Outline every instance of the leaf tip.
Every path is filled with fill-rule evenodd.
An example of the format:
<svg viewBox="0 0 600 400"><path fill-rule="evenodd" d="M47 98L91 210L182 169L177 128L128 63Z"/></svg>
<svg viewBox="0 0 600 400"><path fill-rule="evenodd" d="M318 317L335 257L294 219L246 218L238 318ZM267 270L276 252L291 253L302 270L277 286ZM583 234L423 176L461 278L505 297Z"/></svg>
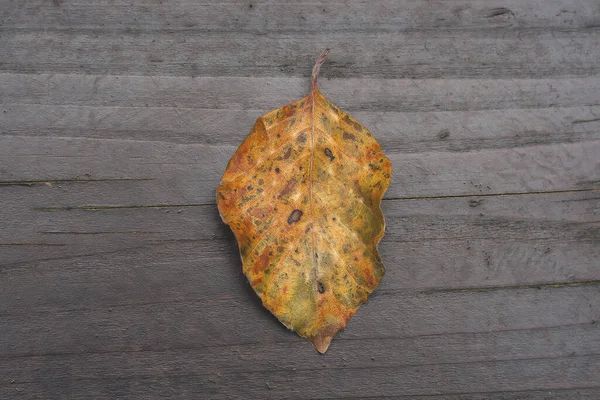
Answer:
<svg viewBox="0 0 600 400"><path fill-rule="evenodd" d="M318 330L316 334L309 338L319 353L324 354L327 350L332 340L336 334L344 328L345 324L341 321L337 323L331 323L322 327Z"/></svg>
<svg viewBox="0 0 600 400"><path fill-rule="evenodd" d="M315 337L311 340L313 344L319 353L324 354L327 350L333 338L333 335L331 336L320 335Z"/></svg>

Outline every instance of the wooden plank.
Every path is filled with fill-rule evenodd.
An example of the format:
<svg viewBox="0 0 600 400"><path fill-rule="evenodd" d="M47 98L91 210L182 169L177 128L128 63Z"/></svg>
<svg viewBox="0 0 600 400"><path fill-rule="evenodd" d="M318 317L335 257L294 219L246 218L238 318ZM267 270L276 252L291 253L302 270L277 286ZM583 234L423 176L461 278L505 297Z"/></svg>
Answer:
<svg viewBox="0 0 600 400"><path fill-rule="evenodd" d="M562 143L585 142L600 139L600 106L585 107L536 109L435 112L352 112L354 116L373 131L387 153L460 152L504 148L514 148ZM4 118L0 123L0 132L6 135L17 136L68 137L95 139L117 139L166 142L183 144L187 143L238 146L245 138L257 118L270 110L204 110L167 107L90 107L27 105L14 104L6 107Z"/></svg>
<svg viewBox="0 0 600 400"><path fill-rule="evenodd" d="M203 386L191 377L187 379L169 379L147 382L141 378L142 382L132 381L114 381L109 385L105 382L86 382L85 389L75 383L59 385L49 382L45 385L34 384L16 385L12 387L0 388L0 395L13 396L27 394L28 398L45 400L50 392L58 399L68 390L69 397L75 399L87 399L92 392L96 399L112 399L120 397L142 396L146 399L162 399L166 397L193 398L204 396L210 396L214 398L227 398L227 389L222 385L217 387L215 378L209 378L210 385ZM505 400L509 399L522 400L544 400L558 398L568 400L597 400L600 389L590 388L574 388L570 389L523 390L505 390L498 392L487 392L483 391L453 394L423 395L373 396L361 396L323 397L323 393L319 396L310 399L347 399L378 400L382 398L389 399L410 399L414 398L456 400ZM252 398L252 389L239 394L245 398ZM294 397L285 396L286 399L308 399L300 394ZM259 398L266 398L264 393L259 389ZM273 386L266 381L265 387Z"/></svg>
<svg viewBox="0 0 600 400"><path fill-rule="evenodd" d="M436 29L480 29L509 28L575 29L593 26L600 13L597 2L589 0L566 3L560 0L549 0L544 2L544 7L538 7L533 3L516 0L503 1L501 8L484 0L437 0L428 2L426 6L419 2L407 0L386 0L375 2L361 0L353 1L330 1L322 5L309 0L302 0L291 3L283 1L224 1L217 4L187 0L173 0L167 5L157 5L153 0L144 0L133 3L123 0L98 0L91 3L83 0L72 0L68 2L38 2L34 0L22 0L17 7L5 2L0 5L0 16L3 20L3 28L14 30L107 30L130 31L134 30L201 31L229 31L258 33L318 30L322 32L343 31L402 31ZM354 12L341 12L349 8Z"/></svg>
<svg viewBox="0 0 600 400"><path fill-rule="evenodd" d="M235 150L234 146L190 144L165 144L158 142L2 136L0 140L0 180L5 182L69 180L85 177L97 179L154 179L153 187L161 183L162 189L172 191L171 204L201 204L214 203L214 191L230 156ZM391 186L386 194L386 199L399 198L478 195L575 190L593 190L600 179L600 165L596 156L600 151L600 140L549 146L535 146L454 153L442 152L416 153L387 153L393 164L394 172ZM91 204L64 203L49 205L57 208L87 205ZM112 205L105 200L90 205ZM145 204L156 204L152 198L146 198ZM119 204L140 205L130 200ZM44 165L44 172L40 171L39 165Z"/></svg>
<svg viewBox="0 0 600 400"><path fill-rule="evenodd" d="M197 296L177 301L163 301L160 288L143 303L119 304L97 307L73 302L73 309L24 313L7 313L2 315L4 332L0 346L0 354L7 356L53 353L134 351L148 349L160 350L186 348L197 346L227 346L233 344L301 342L306 350L315 353L310 343L301 341L295 334L287 330L257 302L250 288L241 286L227 298ZM376 295L363 305L346 330L338 335L340 340L362 340L366 338L396 338L457 333L474 333L542 328L564 325L595 323L600 316L600 293L597 283L588 285L479 291L456 291L425 293L398 292ZM125 289L139 283L124 276L115 285Z"/></svg>
<svg viewBox="0 0 600 400"><path fill-rule="evenodd" d="M598 96L600 79L501 82L495 81L448 82L444 85L432 84L427 81L374 81L368 86L358 80L327 82L325 90L330 97L342 100L340 106L353 111L354 115L374 132L386 150L399 152L458 151L539 145L593 140L600 136ZM121 79L103 83L106 79L100 77L80 79L73 75L26 80L27 75L0 74L0 82L6 89L0 100L5 105L0 123L0 132L10 135L62 136L167 141L182 143L229 144L236 146L242 141L257 117L268 111L268 107L281 105L293 99L284 89L286 80L274 80L275 89L266 78L250 84L239 78L227 83L222 80L204 79L156 79L163 88L148 88L151 78ZM233 99L243 97L247 103L254 100L253 90L257 90L265 108L261 110L235 109L231 110L191 108L201 92L200 107L210 106L209 98L216 107L233 104ZM184 88L186 80L197 89L171 105L161 104L154 99L175 98L177 91ZM134 93L110 101L111 106L104 106L110 93L118 93L119 84L125 89L122 93ZM291 95L303 96L301 85L296 85ZM426 104L432 96L437 96L440 103ZM503 109L518 106L522 108L546 107L542 109ZM408 111L376 111L386 109L404 109ZM78 89L90 95L76 95ZM144 107L150 98L152 106ZM249 107L242 103L237 107Z"/></svg>
<svg viewBox="0 0 600 400"><path fill-rule="evenodd" d="M328 47L335 49L329 59L329 67L322 72L324 77L400 78L524 78L579 77L594 75L600 71L600 53L598 49L597 28L591 27L579 30L558 30L554 31L531 29L506 31L493 29L483 30L477 33L460 30L442 30L403 32L365 32L357 42L354 32L334 32L330 33L294 32L271 35L259 35L243 32L78 32L31 32L9 31L0 35L0 46L5 53L0 69L4 72L33 73L46 72L130 75L220 76L309 76L316 50Z"/></svg>
<svg viewBox="0 0 600 400"><path fill-rule="evenodd" d="M126 111L139 107L158 112L163 108L168 109L176 108L182 112L200 112L204 109L216 112L220 110L235 111L262 112L274 109L305 96L308 92L310 82L304 78L211 77L127 76L63 74L35 74L0 73L0 84L4 90L0 94L0 103L4 104L5 118L11 117L10 113L14 105L32 104L66 106L89 106L101 110L105 107L120 107ZM347 78L320 79L319 84L322 92L342 108L351 112L371 111L385 116L411 112L500 110L512 111L523 109L599 106L600 79L594 75L589 77L557 79L447 79L440 80L418 79L363 79ZM41 112L49 108L41 107ZM225 114L217 114L221 119Z"/></svg>
<svg viewBox="0 0 600 400"><path fill-rule="evenodd" d="M185 371L195 371L195 378L202 380L208 378L219 392L223 392L236 385L233 381L238 374L264 374L268 371L285 371L290 375L302 374L312 370L320 370L323 374L332 376L340 371L354 370L359 380L359 371L374 368L404 371L423 366L423 376L432 380L440 367L453 366L454 373L458 376L474 366L497 362L506 364L510 361L523 364L528 363L532 366L539 362L539 355L544 354L553 361L588 353L597 353L600 348L597 339L598 323L542 329L508 331L489 333L464 333L388 339L340 340L336 343L336 354L317 358L299 341L284 343L219 346L203 346L199 343L190 348L166 350L145 349L131 352L97 352L77 351L61 354L32 354L10 357L21 364L18 371L0 367L0 373L14 381L14 389L21 388L30 395L37 389L46 388L56 382L72 379L86 385L93 385L99 380L115 382L132 375L144 381L151 380L159 381L181 378ZM411 387L404 382L398 382L398 390ZM38 374L43 370L42 379L30 379L34 374ZM434 393L431 387L422 389L424 393ZM286 389L281 395L290 395L290 390ZM443 347L447 350L440 354L439 347ZM328 368L323 368L323 361L328 362ZM370 396L381 392L376 389ZM266 391L276 389L265 386ZM470 390L478 389L473 385ZM198 369L199 359L202 363ZM327 393L326 385L323 390Z"/></svg>
<svg viewBox="0 0 600 400"><path fill-rule="evenodd" d="M92 199L106 192L125 198L129 192L142 193L162 192L161 186L145 181L146 186L129 187L127 182L87 182L56 185L13 186L1 188L6 202L0 216L12 229L0 233L2 260L0 264L6 273L0 310L17 312L43 308L65 308L83 302L77 293L86 293L87 300L101 303L108 297L112 304L146 297L148 293L122 289L119 285L112 289L111 278L130 270L152 287L174 285L168 292L171 301L181 300L182 293L200 292L221 297L238 290L242 278L238 250L229 230L221 223L215 205L174 207L133 205L42 211L49 204L73 199L73 193L83 194ZM385 201L383 207L387 220L387 232L379 248L388 271L380 290L424 290L450 288L457 289L522 285L553 284L600 280L597 264L600 248L597 192L574 192L553 194L402 200ZM22 299L18 295L34 289L41 296ZM91 293L87 288L91 281L99 287L99 294ZM232 267L214 272L215 263ZM204 279L205 275L218 278L218 285ZM38 273L31 275L33 266Z"/></svg>

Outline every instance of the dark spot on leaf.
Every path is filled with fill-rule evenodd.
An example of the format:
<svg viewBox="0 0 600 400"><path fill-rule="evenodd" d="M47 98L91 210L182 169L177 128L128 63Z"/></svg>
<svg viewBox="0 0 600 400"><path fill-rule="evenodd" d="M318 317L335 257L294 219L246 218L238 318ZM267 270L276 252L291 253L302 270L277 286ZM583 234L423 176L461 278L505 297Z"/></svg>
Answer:
<svg viewBox="0 0 600 400"><path fill-rule="evenodd" d="M289 147L283 157L284 159L288 159L290 156L292 152L292 148L290 146L290 149Z"/></svg>
<svg viewBox="0 0 600 400"><path fill-rule="evenodd" d="M333 161L335 158L332 152L329 148L325 148L324 151L325 155L331 160L329 161Z"/></svg>
<svg viewBox="0 0 600 400"><path fill-rule="evenodd" d="M264 180L261 178L258 183L260 184L258 185L263 185L264 184Z"/></svg>
<svg viewBox="0 0 600 400"><path fill-rule="evenodd" d="M318 281L320 282L317 282L318 289L318 293L322 294L325 293L325 287L322 282Z"/></svg>
<svg viewBox="0 0 600 400"><path fill-rule="evenodd" d="M280 198L284 197L288 195L292 192L295 187L297 182L295 178L292 178L287 182L285 187L283 189L279 194L278 197Z"/></svg>
<svg viewBox="0 0 600 400"><path fill-rule="evenodd" d="M280 173L280 169L277 167L276 169L275 167L275 172L278 173Z"/></svg>
<svg viewBox="0 0 600 400"><path fill-rule="evenodd" d="M248 191L249 190L252 190L254 188L252 187L254 186L251 185L247 186Z"/></svg>
<svg viewBox="0 0 600 400"><path fill-rule="evenodd" d="M301 134L297 139L298 142L302 143L306 142L307 139L305 134Z"/></svg>
<svg viewBox="0 0 600 400"><path fill-rule="evenodd" d="M254 273L257 274L261 272L264 272L265 270L268 266L270 261L270 257L272 254L269 250L269 248L265 248L262 252L259 257L258 262L253 265Z"/></svg>
<svg viewBox="0 0 600 400"><path fill-rule="evenodd" d="M336 217L332 217L332 221L336 221Z"/></svg>
<svg viewBox="0 0 600 400"><path fill-rule="evenodd" d="M296 209L292 211L292 212L288 218L287 222L290 224L295 223L299 221L303 214L302 210Z"/></svg>
<svg viewBox="0 0 600 400"><path fill-rule="evenodd" d="M448 130L444 130L438 133L438 137L440 140L444 140L448 138L450 136L450 132Z"/></svg>
<svg viewBox="0 0 600 400"><path fill-rule="evenodd" d="M358 123L354 121L347 115L343 118L343 121L350 125L352 125L357 132L362 132L363 130L362 126Z"/></svg>
<svg viewBox="0 0 600 400"><path fill-rule="evenodd" d="M346 132L344 132L343 135L343 139L345 140L349 140L356 141L356 136L350 133Z"/></svg>

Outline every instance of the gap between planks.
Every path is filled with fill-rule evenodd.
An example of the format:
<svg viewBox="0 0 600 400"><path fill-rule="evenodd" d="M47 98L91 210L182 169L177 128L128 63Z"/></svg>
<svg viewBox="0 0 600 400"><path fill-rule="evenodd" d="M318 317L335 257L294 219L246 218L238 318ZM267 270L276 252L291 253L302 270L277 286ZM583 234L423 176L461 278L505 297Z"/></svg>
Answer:
<svg viewBox="0 0 600 400"><path fill-rule="evenodd" d="M600 187L595 188L554 190L544 191L520 192L477 193L471 194L446 195L432 196L407 196L385 198L381 201L423 200L432 200L454 198L489 197L506 196L538 195L545 194L575 193L600 191ZM36 211L52 212L59 211L70 211L74 210L95 211L117 210L124 209L138 209L151 208L155 209L170 208L195 207L199 207L216 206L216 203L210 202L209 203L173 204L128 205L87 205L59 207L37 207L32 209Z"/></svg>

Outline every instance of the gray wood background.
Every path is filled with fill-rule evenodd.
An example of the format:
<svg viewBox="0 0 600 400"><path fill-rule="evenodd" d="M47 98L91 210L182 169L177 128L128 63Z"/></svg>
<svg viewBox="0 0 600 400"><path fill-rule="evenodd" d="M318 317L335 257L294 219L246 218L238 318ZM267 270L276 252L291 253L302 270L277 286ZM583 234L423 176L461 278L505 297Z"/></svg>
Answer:
<svg viewBox="0 0 600 400"><path fill-rule="evenodd" d="M208 2L192 0L0 0L0 399L206 398L309 399L390 398L463 399L600 399L600 185L600 3L596 0L522 0L246 1ZM213 196L227 161L259 116L307 94L313 62L326 46L332 49L320 81L323 93L373 131L394 164L394 178L383 205L389 228L379 248L388 271L379 288L322 356L307 342L288 331L263 309L242 274L238 251L230 230L220 222Z"/></svg>

